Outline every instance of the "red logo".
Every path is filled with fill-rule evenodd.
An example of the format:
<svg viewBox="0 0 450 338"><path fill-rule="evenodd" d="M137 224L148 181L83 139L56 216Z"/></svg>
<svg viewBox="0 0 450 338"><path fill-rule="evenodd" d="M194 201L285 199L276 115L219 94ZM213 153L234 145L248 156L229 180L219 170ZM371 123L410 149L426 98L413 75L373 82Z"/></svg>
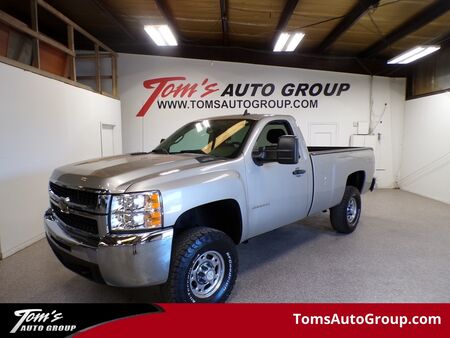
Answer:
<svg viewBox="0 0 450 338"><path fill-rule="evenodd" d="M136 116L139 117L144 117L154 102L159 98L164 98L168 97L177 98L192 97L195 93L199 93L201 98L211 94L219 90L217 87L218 83L210 83L206 77L201 83L193 83L185 82L186 77L177 76L179 77L165 77L150 79L143 82L143 86L151 91L149 97Z"/></svg>

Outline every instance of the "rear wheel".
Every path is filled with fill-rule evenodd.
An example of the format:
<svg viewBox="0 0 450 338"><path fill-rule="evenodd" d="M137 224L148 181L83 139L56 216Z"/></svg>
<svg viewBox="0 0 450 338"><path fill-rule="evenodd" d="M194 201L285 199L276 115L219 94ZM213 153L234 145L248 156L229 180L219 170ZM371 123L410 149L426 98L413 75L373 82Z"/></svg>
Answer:
<svg viewBox="0 0 450 338"><path fill-rule="evenodd" d="M338 232L347 234L353 232L358 224L360 218L361 212L361 200L360 193L358 189L352 186L347 186L345 190L343 198L340 204L330 209L330 217L331 223L334 229Z"/></svg>
<svg viewBox="0 0 450 338"><path fill-rule="evenodd" d="M203 227L197 227L187 230L182 233L175 239L171 266L167 283L163 287L163 291L168 301L175 302L186 302L190 303L203 302L224 302L229 296L232 290L237 274L238 260L235 245L231 239L224 233L214 229Z"/></svg>

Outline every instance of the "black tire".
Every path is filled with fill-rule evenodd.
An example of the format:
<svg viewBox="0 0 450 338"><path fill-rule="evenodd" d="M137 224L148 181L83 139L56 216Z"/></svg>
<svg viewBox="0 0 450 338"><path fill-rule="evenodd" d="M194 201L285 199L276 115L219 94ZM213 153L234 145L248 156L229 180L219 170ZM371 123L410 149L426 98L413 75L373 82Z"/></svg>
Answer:
<svg viewBox="0 0 450 338"><path fill-rule="evenodd" d="M361 212L361 200L360 193L358 189L352 186L347 186L345 190L344 195L340 204L330 209L330 218L332 226L337 232L347 234L352 233L356 228L358 224L360 218ZM356 209L354 213L349 210L353 210L353 203L357 204L356 205Z"/></svg>
<svg viewBox="0 0 450 338"><path fill-rule="evenodd" d="M225 302L231 293L237 276L238 264L238 258L234 242L224 233L214 229L203 227L196 227L183 232L174 239L171 264L168 280L162 288L163 293L168 302L189 303L195 303L199 302L212 303Z"/></svg>

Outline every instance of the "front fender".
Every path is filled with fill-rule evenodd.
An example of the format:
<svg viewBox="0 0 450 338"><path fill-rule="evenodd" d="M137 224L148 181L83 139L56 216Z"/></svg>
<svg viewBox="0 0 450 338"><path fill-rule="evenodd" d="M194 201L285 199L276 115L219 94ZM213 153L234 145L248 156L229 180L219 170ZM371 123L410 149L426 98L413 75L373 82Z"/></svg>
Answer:
<svg viewBox="0 0 450 338"><path fill-rule="evenodd" d="M231 170L222 170L198 175L190 177L186 177L162 183L154 187L162 193L164 226L173 226L181 214L193 208L209 203L226 199L233 199L239 204L242 220L242 238L247 238L247 213L246 202L243 178L237 171Z"/></svg>

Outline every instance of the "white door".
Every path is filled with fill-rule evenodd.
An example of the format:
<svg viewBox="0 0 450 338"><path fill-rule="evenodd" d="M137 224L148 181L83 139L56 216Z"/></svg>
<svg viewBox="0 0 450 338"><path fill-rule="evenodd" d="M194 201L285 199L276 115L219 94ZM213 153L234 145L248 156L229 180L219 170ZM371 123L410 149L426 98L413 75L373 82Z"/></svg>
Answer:
<svg viewBox="0 0 450 338"><path fill-rule="evenodd" d="M256 165L251 158L247 158L246 166L247 170L248 198L250 233L250 237L272 230L280 226L288 224L298 220L306 216L310 205L310 197L308 191L308 185L311 179L311 170L310 163L308 158L300 158L298 164L281 164L275 161L271 162L267 162L260 166ZM287 121L273 121L266 125L255 142L253 149L256 150L262 147L275 148L278 142L279 136L283 135L292 134L292 129Z"/></svg>
<svg viewBox="0 0 450 338"><path fill-rule="evenodd" d="M103 157L115 155L114 146L114 129L115 125L109 124L105 124L101 123L101 156Z"/></svg>
<svg viewBox="0 0 450 338"><path fill-rule="evenodd" d="M311 123L309 126L309 145L314 146L329 146L337 144L337 139L338 127L336 123Z"/></svg>

